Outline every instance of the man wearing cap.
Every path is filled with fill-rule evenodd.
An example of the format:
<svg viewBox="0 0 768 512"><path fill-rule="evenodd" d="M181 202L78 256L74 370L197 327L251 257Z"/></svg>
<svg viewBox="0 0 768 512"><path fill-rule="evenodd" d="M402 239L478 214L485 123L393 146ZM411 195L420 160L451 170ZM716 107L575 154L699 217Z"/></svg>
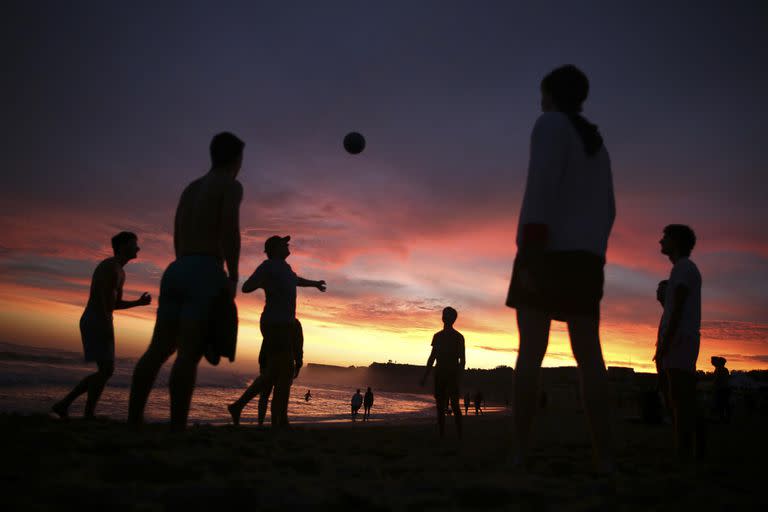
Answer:
<svg viewBox="0 0 768 512"><path fill-rule="evenodd" d="M265 241L265 249L268 259L261 263L242 286L243 293L250 293L260 288L264 289L266 299L260 322L263 339L260 357L261 373L237 401L228 406L234 424L238 425L242 409L258 394L271 385L275 385L271 409L272 425L279 427L287 426L287 406L292 379L296 378L303 363L303 351L296 316L296 287L315 287L323 293L326 289L325 280L313 281L297 276L285 259L290 255L289 245L290 237L272 236Z"/></svg>

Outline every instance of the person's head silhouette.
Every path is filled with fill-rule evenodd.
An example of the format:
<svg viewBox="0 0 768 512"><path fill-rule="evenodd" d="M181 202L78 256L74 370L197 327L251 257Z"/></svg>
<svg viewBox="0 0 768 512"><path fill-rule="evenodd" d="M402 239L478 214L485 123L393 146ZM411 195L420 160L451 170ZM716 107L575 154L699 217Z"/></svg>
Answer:
<svg viewBox="0 0 768 512"><path fill-rule="evenodd" d="M541 86L542 99L541 106L543 112L558 111L568 113L581 113L584 101L588 98L589 88L589 82L587 76L579 69L572 65L564 65L550 72L542 79Z"/></svg>
<svg viewBox="0 0 768 512"><path fill-rule="evenodd" d="M696 243L696 236L693 230L689 226L680 224L670 224L665 227L663 231L663 238L659 241L661 248L661 253L669 257L671 261L675 262L679 259L689 257Z"/></svg>
<svg viewBox="0 0 768 512"><path fill-rule="evenodd" d="M264 250L269 259L286 259L290 254L289 244L290 236L281 237L276 235L270 237L265 241Z"/></svg>
<svg viewBox="0 0 768 512"><path fill-rule="evenodd" d="M454 324L456 320L458 315L456 310L450 306L444 308L442 312L442 321L446 327L450 327Z"/></svg>
<svg viewBox="0 0 768 512"><path fill-rule="evenodd" d="M136 258L140 248L138 245L138 239L136 234L132 232L123 231L111 238L111 243L115 257L121 261L126 262Z"/></svg>
<svg viewBox="0 0 768 512"><path fill-rule="evenodd" d="M241 168L245 143L232 133L227 132L223 132L214 136L210 144L209 148L212 168L230 174L234 177L236 177Z"/></svg>

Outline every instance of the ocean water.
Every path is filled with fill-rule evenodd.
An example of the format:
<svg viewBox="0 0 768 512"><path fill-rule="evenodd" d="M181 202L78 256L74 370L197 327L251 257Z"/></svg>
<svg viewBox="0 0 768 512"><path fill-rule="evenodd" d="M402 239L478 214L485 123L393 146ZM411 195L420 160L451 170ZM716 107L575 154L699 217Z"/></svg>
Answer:
<svg viewBox="0 0 768 512"><path fill-rule="evenodd" d="M83 362L80 354L69 352L0 343L0 412L13 412L25 414L48 413L53 404L64 396L84 377L95 370L95 365ZM231 422L226 406L240 396L255 375L243 375L227 369L223 366L215 368L201 362L189 417L191 422L222 424ZM303 383L300 377L292 388L289 406L289 421L296 423L350 422L350 401L355 388L316 381ZM431 396L423 394L393 393L374 390L375 398L371 419L375 422L395 422L431 418L434 414L434 403ZM115 373L107 384L97 407L96 414L123 421L127 415L129 386L135 360L117 359ZM167 386L169 367L168 363L160 372L145 412L146 420L152 422L166 422L169 417L169 396ZM243 412L241 422L246 424L257 421L257 397ZM82 415L85 399L85 395L74 401L69 414L74 417ZM312 399L306 402L303 395L311 389ZM268 409L266 423L270 422L270 413Z"/></svg>

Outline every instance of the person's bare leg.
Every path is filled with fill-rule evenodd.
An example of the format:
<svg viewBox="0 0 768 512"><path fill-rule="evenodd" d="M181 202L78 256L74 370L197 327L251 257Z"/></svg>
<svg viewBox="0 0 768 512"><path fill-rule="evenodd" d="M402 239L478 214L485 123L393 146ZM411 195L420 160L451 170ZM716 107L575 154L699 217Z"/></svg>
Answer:
<svg viewBox="0 0 768 512"><path fill-rule="evenodd" d="M249 402L257 395L262 394L264 387L264 377L261 375L252 382L239 399L234 402L227 407L232 417L233 423L235 425L239 425L240 416L242 411Z"/></svg>
<svg viewBox="0 0 768 512"><path fill-rule="evenodd" d="M610 417L609 382L600 344L599 331L599 319L586 316L572 317L567 322L573 353L579 369L582 399L591 433L594 459L597 471L603 473L613 471L613 455Z"/></svg>
<svg viewBox="0 0 768 512"><path fill-rule="evenodd" d="M113 361L106 360L108 361L101 361L97 363L98 368L98 372L94 374L94 378L89 381L88 394L84 415L85 418L93 418L95 414L95 407L102 393L106 383L113 374L114 372L114 365Z"/></svg>
<svg viewBox="0 0 768 512"><path fill-rule="evenodd" d="M152 340L147 350L137 363L133 373L129 400L128 423L135 426L142 424L144 419L144 410L150 393L160 368L173 353L177 344L177 328L173 323L158 320L155 325Z"/></svg>
<svg viewBox="0 0 768 512"><path fill-rule="evenodd" d="M88 391L90 387L90 382L98 377L98 371L83 378L67 396L52 406L52 411L61 418L64 419L68 418L68 410L72 403L80 396Z"/></svg>
<svg viewBox="0 0 768 512"><path fill-rule="evenodd" d="M195 383L198 364L204 352L203 347L202 333L205 332L199 322L190 320L182 320L178 353L170 374L169 382L171 405L171 431L179 432L185 430Z"/></svg>
<svg viewBox="0 0 768 512"><path fill-rule="evenodd" d="M269 383L265 383L264 388L260 394L259 398L258 407L258 425L261 426L263 425L269 403L269 397L273 390L273 386L271 382Z"/></svg>
<svg viewBox="0 0 768 512"><path fill-rule="evenodd" d="M671 397L673 403L676 453L681 463L687 463L692 460L695 434L695 375L683 370L672 369L668 370Z"/></svg>
<svg viewBox="0 0 768 512"><path fill-rule="evenodd" d="M278 356L275 361L274 384L271 411L272 416L271 421L273 427L285 427L285 422L287 419L287 408L289 396L291 380L290 370L290 362L286 360L282 357Z"/></svg>
<svg viewBox="0 0 768 512"><path fill-rule="evenodd" d="M517 308L517 321L520 341L515 373L514 396L514 417L516 448L516 462L523 466L529 454L530 437L534 415L536 410L536 399L538 392L541 365L547 348L551 320L547 314L536 310L525 308Z"/></svg>
<svg viewBox="0 0 768 512"><path fill-rule="evenodd" d="M436 398L436 403L438 423L439 432L440 438L444 437L445 425L445 411L447 402L447 398L441 395Z"/></svg>
<svg viewBox="0 0 768 512"><path fill-rule="evenodd" d="M458 438L461 439L463 434L462 429L462 416L460 410L460 405L458 396L451 397L451 405L454 412L455 421L456 425Z"/></svg>

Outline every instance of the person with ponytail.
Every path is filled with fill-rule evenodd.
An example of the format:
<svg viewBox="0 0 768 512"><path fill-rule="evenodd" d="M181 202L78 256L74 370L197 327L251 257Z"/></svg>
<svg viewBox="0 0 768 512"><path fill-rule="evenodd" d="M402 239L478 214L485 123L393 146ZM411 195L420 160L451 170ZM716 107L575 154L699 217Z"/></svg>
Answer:
<svg viewBox="0 0 768 512"><path fill-rule="evenodd" d="M552 70L541 82L541 114L536 122L531 136L528 172L517 232L517 251L506 305L516 309L520 344L515 372L514 407L516 438L516 465L524 467L529 453L530 436L537 398L540 368L547 348L551 320L566 321L573 352L579 369L583 404L591 432L595 463L600 474L613 471L607 373L599 339L600 303L603 293L605 258L608 240L615 217L615 207L610 159L598 128L581 114L589 89L589 82L585 74L572 64Z"/></svg>

